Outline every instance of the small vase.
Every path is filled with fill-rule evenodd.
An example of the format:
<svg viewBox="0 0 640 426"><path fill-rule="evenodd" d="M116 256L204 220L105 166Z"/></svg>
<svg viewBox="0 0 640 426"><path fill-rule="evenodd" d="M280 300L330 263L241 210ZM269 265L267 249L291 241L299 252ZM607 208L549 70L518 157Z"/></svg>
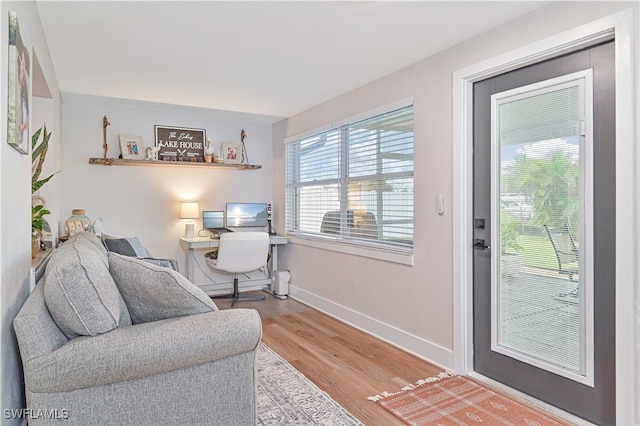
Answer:
<svg viewBox="0 0 640 426"><path fill-rule="evenodd" d="M35 258L38 253L40 250L40 236L39 232L33 230L32 235L32 243L31 241L32 247L31 245L32 253L32 258Z"/></svg>

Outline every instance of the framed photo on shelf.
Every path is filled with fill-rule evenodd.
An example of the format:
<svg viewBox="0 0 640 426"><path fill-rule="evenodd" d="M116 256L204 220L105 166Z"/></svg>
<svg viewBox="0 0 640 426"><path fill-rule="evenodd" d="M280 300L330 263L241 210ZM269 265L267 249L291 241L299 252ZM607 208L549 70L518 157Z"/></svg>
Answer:
<svg viewBox="0 0 640 426"><path fill-rule="evenodd" d="M119 134L119 140L122 158L124 159L143 160L145 157L145 150L143 144L142 137L137 135Z"/></svg>
<svg viewBox="0 0 640 426"><path fill-rule="evenodd" d="M83 220L75 219L71 219L66 221L66 225L68 234L70 236L72 236L76 234L81 233L84 231L84 225L82 221Z"/></svg>
<svg viewBox="0 0 640 426"><path fill-rule="evenodd" d="M241 164L243 159L242 160L242 156L241 145L232 143L223 143L222 148L222 156L224 164Z"/></svg>

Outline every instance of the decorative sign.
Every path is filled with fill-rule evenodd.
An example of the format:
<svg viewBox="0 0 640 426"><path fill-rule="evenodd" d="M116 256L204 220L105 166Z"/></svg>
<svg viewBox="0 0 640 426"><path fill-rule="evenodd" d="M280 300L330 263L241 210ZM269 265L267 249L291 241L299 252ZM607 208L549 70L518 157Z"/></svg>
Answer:
<svg viewBox="0 0 640 426"><path fill-rule="evenodd" d="M157 149L159 146L158 155L158 160L164 161L204 162L204 144L206 140L206 133L204 129L196 129L176 127L167 127L155 125L155 143Z"/></svg>

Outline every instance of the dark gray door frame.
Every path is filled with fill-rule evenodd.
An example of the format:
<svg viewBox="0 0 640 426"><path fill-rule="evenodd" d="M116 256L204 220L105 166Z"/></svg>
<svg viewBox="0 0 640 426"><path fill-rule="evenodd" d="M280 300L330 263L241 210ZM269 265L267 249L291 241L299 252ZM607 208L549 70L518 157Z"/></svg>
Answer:
<svg viewBox="0 0 640 426"><path fill-rule="evenodd" d="M491 350L491 328L490 313L492 304L490 286L491 265L488 250L476 250L474 254L477 261L474 273L475 363L477 371L566 410L597 424L615 424L615 377L609 373L615 369L615 275L615 204L615 107L614 42L606 42L475 83L474 114L474 155L476 159L474 167L474 186L477 192L473 198L477 217L487 217L487 228L492 226L489 213L491 209L489 198L490 177L484 175L490 172L492 153L490 148L491 132L491 94L497 93L585 70L593 69L593 107L594 115L593 138L593 187L592 191L594 228L584 230L594 235L594 319L595 387L584 385Z"/></svg>

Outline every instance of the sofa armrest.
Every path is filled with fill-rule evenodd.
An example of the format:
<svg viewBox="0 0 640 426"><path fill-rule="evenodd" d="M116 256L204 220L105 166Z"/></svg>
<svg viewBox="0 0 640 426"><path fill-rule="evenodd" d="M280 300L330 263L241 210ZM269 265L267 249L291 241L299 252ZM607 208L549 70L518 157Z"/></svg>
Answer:
<svg viewBox="0 0 640 426"><path fill-rule="evenodd" d="M250 309L234 309L187 316L119 328L101 335L76 338L51 353L25 362L26 384L30 392L53 392L68 391L136 379L190 367L233 356L238 354L255 350L261 338L261 320L257 311Z"/></svg>

